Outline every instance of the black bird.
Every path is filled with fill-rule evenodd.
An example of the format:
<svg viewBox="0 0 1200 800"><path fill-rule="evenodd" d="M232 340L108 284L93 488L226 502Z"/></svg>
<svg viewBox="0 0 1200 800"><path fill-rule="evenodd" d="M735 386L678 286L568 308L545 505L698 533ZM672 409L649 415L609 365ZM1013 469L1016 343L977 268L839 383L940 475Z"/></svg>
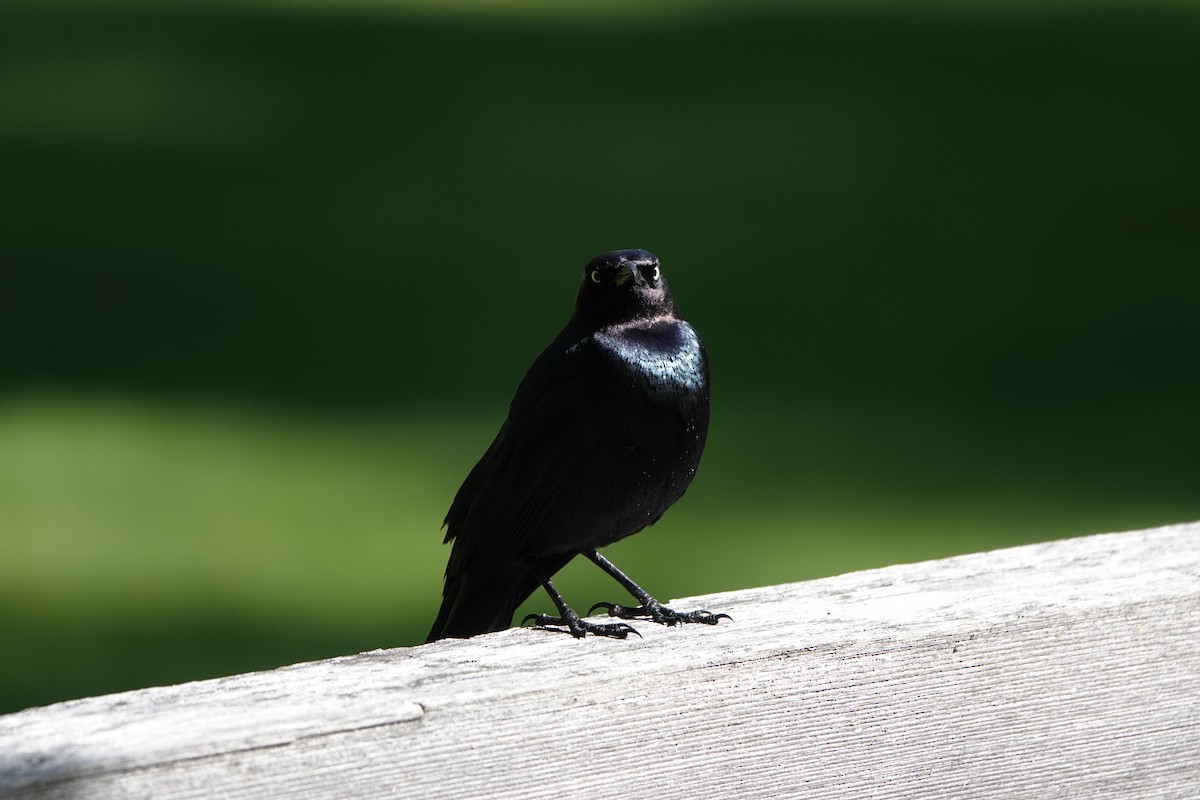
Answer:
<svg viewBox="0 0 1200 800"><path fill-rule="evenodd" d="M519 386L499 434L459 488L445 519L446 542L455 541L446 570L442 606L426 641L507 629L517 608L541 584L557 606L558 616L530 615L538 626L561 626L578 638L588 633L621 638L634 631L627 623L588 623L567 605L551 581L552 576L581 553L618 581L640 604L634 608L604 602L594 606L622 619L644 618L669 625L685 622L714 624L725 615L706 611L676 612L660 604L596 551L653 524L682 496L694 477L706 440L710 411L708 356L695 330L680 318L656 256L638 248L599 255L586 265L572 318L531 367Z"/></svg>

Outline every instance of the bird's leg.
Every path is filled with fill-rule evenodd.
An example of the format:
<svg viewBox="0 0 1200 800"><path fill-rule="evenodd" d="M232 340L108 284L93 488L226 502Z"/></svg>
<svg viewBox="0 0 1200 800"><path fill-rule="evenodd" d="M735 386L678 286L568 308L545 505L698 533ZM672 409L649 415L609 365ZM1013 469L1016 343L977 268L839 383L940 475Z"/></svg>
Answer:
<svg viewBox="0 0 1200 800"><path fill-rule="evenodd" d="M549 578L544 576L539 565L531 558L528 563L531 569L551 598L559 612L557 617L541 614L529 614L522 621L522 625L533 619L536 627L557 631L557 626L563 626L572 635L577 638L583 638L588 633L595 635L623 639L630 633L641 636L632 626L624 623L592 623L584 621L574 610L569 607Z"/></svg>
<svg viewBox="0 0 1200 800"><path fill-rule="evenodd" d="M657 623L673 626L682 623L697 623L715 625L723 618L733 620L728 614L714 614L706 610L679 612L662 605L621 571L611 562L594 549L584 550L583 554L624 587L641 605L637 607L628 607L606 602L595 603L589 611L589 615L598 608L605 608L609 615L625 619L634 619L645 618Z"/></svg>

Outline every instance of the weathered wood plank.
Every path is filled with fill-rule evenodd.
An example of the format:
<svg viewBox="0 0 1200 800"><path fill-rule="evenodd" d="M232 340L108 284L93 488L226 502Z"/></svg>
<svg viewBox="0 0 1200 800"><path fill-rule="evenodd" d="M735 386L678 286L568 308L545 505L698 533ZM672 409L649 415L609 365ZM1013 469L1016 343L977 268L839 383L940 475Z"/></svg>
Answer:
<svg viewBox="0 0 1200 800"><path fill-rule="evenodd" d="M1200 797L1200 527L1199 523L1139 532L1103 535L681 601L732 613L732 625L665 629L642 623L643 641L586 640L522 629L461 641L382 651L271 671L63 703L0 717L0 796L25 798L374 797L616 798L731 797L909 798Z"/></svg>

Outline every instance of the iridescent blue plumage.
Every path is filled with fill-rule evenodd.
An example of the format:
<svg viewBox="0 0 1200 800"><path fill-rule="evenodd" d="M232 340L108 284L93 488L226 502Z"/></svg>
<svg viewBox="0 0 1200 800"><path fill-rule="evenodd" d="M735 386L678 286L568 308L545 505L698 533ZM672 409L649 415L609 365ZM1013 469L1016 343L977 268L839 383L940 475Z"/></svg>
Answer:
<svg viewBox="0 0 1200 800"><path fill-rule="evenodd" d="M595 336L596 341L623 361L653 387L668 391L676 390L695 392L706 388L707 377L704 367L704 353L699 337L688 323L671 317L659 317L599 331Z"/></svg>
<svg viewBox="0 0 1200 800"><path fill-rule="evenodd" d="M697 622L714 623L722 616L701 612L675 612L662 606L596 551L653 524L683 495L694 476L706 441L709 416L708 359L695 329L680 318L656 257L642 249L603 254L587 264L571 320L531 367L519 387L501 431L460 488L446 517L447 541L455 541L447 567L442 608L428 638L461 637L507 627L517 606L542 584L559 610L558 617L537 616L542 626L562 626L578 637L589 632L622 638L633 629L623 623L587 624L567 605L549 579L577 554L585 555L620 582L641 604L634 608L600 603L621 618L644 617L661 623Z"/></svg>

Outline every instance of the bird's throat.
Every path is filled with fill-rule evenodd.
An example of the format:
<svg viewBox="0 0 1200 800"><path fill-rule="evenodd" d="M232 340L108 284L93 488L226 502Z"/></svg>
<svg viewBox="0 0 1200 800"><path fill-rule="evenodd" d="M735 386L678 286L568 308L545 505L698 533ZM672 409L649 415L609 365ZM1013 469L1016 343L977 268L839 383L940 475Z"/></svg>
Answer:
<svg viewBox="0 0 1200 800"><path fill-rule="evenodd" d="M599 345L616 356L635 371L642 374L654 384L668 384L685 391L700 391L705 383L703 351L699 338L689 324L673 317L659 317L604 329L593 335Z"/></svg>

